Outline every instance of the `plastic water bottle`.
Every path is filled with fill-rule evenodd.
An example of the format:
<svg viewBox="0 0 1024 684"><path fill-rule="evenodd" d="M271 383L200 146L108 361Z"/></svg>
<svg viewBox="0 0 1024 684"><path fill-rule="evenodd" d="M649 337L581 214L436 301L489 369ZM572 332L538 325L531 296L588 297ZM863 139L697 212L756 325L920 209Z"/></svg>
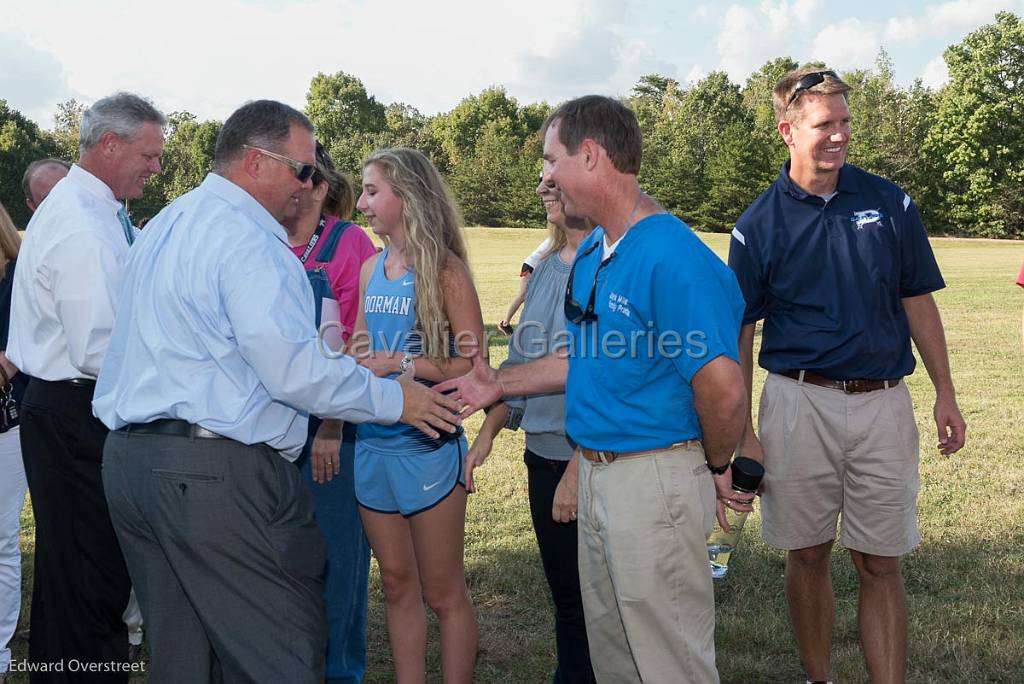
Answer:
<svg viewBox="0 0 1024 684"><path fill-rule="evenodd" d="M726 508L726 518L730 528L728 532L723 529L717 521L713 530L707 541L707 547L711 572L713 579L721 579L727 576L730 557L736 546L749 513L744 511L737 511L731 508ZM743 494L754 494L759 487L764 475L764 468L758 461L738 455L731 465L733 491Z"/></svg>

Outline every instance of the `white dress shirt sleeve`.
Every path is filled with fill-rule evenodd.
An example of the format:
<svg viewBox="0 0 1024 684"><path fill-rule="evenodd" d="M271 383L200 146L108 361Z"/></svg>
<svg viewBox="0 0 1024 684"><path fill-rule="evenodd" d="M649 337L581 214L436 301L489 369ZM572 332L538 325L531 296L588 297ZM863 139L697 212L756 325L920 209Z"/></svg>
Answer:
<svg viewBox="0 0 1024 684"><path fill-rule="evenodd" d="M51 288L56 315L64 331L70 363L85 376L95 378L98 374L108 347L123 278L123 263L115 248L95 233L87 232L76 232L55 244L49 252L42 267Z"/></svg>
<svg viewBox="0 0 1024 684"><path fill-rule="evenodd" d="M273 399L320 417L356 422L394 423L400 418L403 406L402 387L395 381L378 378L346 356L339 359L327 359L318 349L314 330L312 292L297 260L292 263L247 251L244 258L233 259L224 264L220 276L220 290L223 294L223 305L240 353Z"/></svg>

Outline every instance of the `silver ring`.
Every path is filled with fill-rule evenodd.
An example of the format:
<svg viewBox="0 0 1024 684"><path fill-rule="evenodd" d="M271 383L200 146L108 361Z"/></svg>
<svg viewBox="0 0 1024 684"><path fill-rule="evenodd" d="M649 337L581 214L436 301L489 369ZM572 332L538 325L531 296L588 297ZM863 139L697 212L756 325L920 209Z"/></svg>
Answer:
<svg viewBox="0 0 1024 684"><path fill-rule="evenodd" d="M577 512L573 512L570 514L571 520L576 520L577 518Z"/></svg>

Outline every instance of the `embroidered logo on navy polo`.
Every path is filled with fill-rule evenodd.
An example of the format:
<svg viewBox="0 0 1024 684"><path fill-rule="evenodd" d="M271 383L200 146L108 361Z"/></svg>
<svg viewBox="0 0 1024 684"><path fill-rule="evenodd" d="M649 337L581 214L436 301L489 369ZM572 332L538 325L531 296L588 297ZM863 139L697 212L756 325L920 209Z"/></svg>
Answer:
<svg viewBox="0 0 1024 684"><path fill-rule="evenodd" d="M873 224L877 224L881 222L882 216L881 212L877 210L864 210L855 212L853 213L852 220L856 225L857 230L863 230L866 225Z"/></svg>

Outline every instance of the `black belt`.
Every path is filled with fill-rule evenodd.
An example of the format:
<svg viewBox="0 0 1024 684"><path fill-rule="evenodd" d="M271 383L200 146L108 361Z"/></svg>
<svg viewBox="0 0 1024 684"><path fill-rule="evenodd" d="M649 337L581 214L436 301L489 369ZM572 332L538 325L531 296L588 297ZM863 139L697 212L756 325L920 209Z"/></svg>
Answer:
<svg viewBox="0 0 1024 684"><path fill-rule="evenodd" d="M201 426L182 420L176 419L159 419L146 423L132 423L120 429L128 433L170 436L177 436L194 438L217 439L228 439Z"/></svg>
<svg viewBox="0 0 1024 684"><path fill-rule="evenodd" d="M61 382L72 386L93 389L96 384L96 380L89 378L72 378Z"/></svg>
<svg viewBox="0 0 1024 684"><path fill-rule="evenodd" d="M871 392L890 388L898 385L902 378L875 380L862 379L842 380L836 380L828 378L812 371L789 370L791 371L780 371L779 374L792 379L819 386L842 391L848 394Z"/></svg>

